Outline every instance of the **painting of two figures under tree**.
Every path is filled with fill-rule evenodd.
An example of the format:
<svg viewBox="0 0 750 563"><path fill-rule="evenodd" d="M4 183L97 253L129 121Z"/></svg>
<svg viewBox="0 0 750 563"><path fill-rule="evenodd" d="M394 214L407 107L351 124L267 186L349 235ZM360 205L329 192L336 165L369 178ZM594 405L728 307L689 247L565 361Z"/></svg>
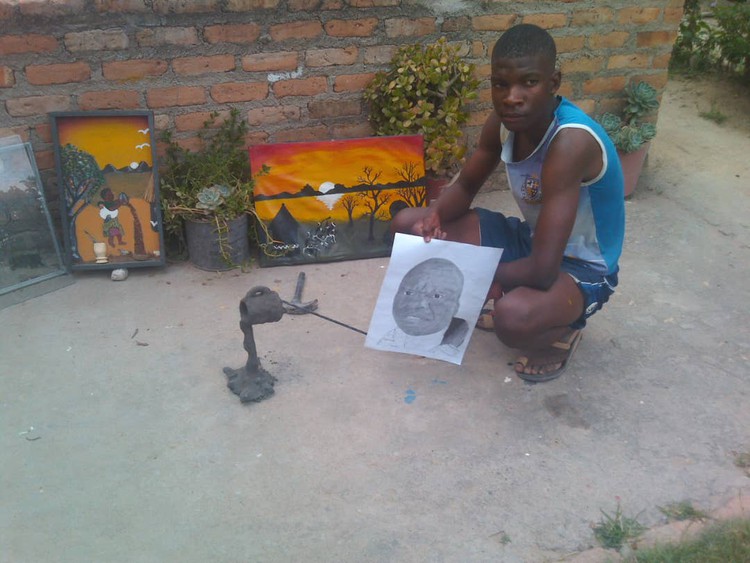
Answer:
<svg viewBox="0 0 750 563"><path fill-rule="evenodd" d="M163 240L153 146L153 120L150 113L125 114L88 112L53 114L53 132L62 200L64 204L64 231L69 262L72 268L112 268L160 265L164 260L162 252Z"/></svg>
<svg viewBox="0 0 750 563"><path fill-rule="evenodd" d="M258 234L262 248L260 262L262 266L282 265L387 256L391 247L390 221L397 212L407 207L420 207L427 204L422 136L414 135L317 142L304 142L253 146L249 149L252 173L255 183L254 194L255 210L263 225Z"/></svg>

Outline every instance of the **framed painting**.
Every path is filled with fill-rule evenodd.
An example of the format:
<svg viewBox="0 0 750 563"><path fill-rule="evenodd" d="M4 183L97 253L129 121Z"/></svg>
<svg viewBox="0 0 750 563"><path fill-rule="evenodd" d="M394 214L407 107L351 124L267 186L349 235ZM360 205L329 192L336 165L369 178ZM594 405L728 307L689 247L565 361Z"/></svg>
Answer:
<svg viewBox="0 0 750 563"><path fill-rule="evenodd" d="M51 114L55 159L60 190L63 228L68 265L72 269L114 269L164 265L163 234L155 153L153 114L149 111L98 111L94 112L60 112Z"/></svg>
<svg viewBox="0 0 750 563"><path fill-rule="evenodd" d="M0 146L0 308L20 302L29 297L47 292L52 288L61 286L58 276L68 278L61 251L46 204L42 185L30 143Z"/></svg>
<svg viewBox="0 0 750 563"><path fill-rule="evenodd" d="M259 261L262 266L284 265L388 256L393 241L389 230L391 218L403 208L425 206L427 202L425 179L423 140L421 136L392 136L318 142L306 142L252 146L249 150L252 174L255 182L254 193L255 210L259 220L258 238L262 250Z"/></svg>

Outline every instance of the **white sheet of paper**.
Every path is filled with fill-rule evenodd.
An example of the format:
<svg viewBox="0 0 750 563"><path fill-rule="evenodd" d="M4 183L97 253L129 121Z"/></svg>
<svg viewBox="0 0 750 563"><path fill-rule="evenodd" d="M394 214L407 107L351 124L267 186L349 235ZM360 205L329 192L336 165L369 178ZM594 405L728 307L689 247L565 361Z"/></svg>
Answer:
<svg viewBox="0 0 750 563"><path fill-rule="evenodd" d="M433 358L460 365L487 295L503 250L435 239L426 244L422 237L398 233L395 237L390 260L370 324L365 342L366 347L379 350L400 352Z"/></svg>

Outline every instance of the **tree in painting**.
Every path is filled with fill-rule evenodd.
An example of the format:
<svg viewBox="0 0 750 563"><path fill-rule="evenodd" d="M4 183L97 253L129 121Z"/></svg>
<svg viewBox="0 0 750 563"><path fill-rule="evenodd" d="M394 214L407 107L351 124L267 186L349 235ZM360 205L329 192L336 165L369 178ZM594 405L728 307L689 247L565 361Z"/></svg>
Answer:
<svg viewBox="0 0 750 563"><path fill-rule="evenodd" d="M412 207L422 207L427 197L427 192L425 186L411 186L398 189L397 194ZM418 164L413 162L405 162L400 169L396 169L397 175L403 180L410 183L414 183L420 176Z"/></svg>
<svg viewBox="0 0 750 563"><path fill-rule="evenodd" d="M358 202L356 197L352 194L346 194L341 197L336 203L336 207L340 207L346 211L348 216L348 227L351 228L353 227L353 213L357 206Z"/></svg>
<svg viewBox="0 0 750 563"><path fill-rule="evenodd" d="M374 225L378 212L391 198L391 194L385 192L385 186L375 184L382 174L382 171L376 172L370 167L364 167L363 170L364 175L357 178L359 182L369 187L358 194L368 212L369 218L368 242L372 242L375 240L374 233Z"/></svg>
<svg viewBox="0 0 750 563"><path fill-rule="evenodd" d="M63 179L63 187L69 218L69 236L72 254L75 259L80 259L78 252L75 233L75 222L80 213L91 201L105 183L104 175L91 154L78 148L71 144L66 144L60 151L61 166Z"/></svg>

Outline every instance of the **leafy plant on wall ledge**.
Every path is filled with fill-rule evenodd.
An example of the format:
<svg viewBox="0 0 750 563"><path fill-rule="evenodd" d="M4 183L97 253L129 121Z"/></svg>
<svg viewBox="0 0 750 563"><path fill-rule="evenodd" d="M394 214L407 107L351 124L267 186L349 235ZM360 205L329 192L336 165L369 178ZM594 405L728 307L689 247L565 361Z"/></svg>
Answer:
<svg viewBox="0 0 750 563"><path fill-rule="evenodd" d="M631 195L635 189L642 170L650 141L656 136L656 127L653 123L642 120L655 112L660 107L657 92L650 84L641 81L635 84L628 84L625 88L626 103L620 115L609 112L603 114L597 119L612 140L619 153L625 179L625 197Z"/></svg>
<svg viewBox="0 0 750 563"><path fill-rule="evenodd" d="M245 147L245 136L249 128L237 109L232 109L218 128L212 129L219 114L212 113L199 134L203 146L198 152L191 152L177 143L169 131L162 133L162 139L166 144L166 157L161 176L162 203L165 229L172 239L177 241L182 251L187 248L190 260L205 269L226 269L249 259L249 241L250 231L247 227L247 214L254 214L252 199L254 181L250 177L249 159ZM217 250L223 264L216 264L216 257L201 259L195 256L203 246L191 240L191 235L199 231L207 233L214 239L209 243L215 254Z"/></svg>
<svg viewBox="0 0 750 563"><path fill-rule="evenodd" d="M465 62L459 53L459 47L451 44L444 37L429 45L416 44L403 46L395 54L388 69L377 73L374 79L365 89L364 98L369 104L369 120L377 135L407 135L422 134L425 146L425 169L436 175L445 176L456 172L463 161L467 148L461 127L467 122L469 114L466 104L477 97L479 82L475 77L475 68L473 64Z"/></svg>

